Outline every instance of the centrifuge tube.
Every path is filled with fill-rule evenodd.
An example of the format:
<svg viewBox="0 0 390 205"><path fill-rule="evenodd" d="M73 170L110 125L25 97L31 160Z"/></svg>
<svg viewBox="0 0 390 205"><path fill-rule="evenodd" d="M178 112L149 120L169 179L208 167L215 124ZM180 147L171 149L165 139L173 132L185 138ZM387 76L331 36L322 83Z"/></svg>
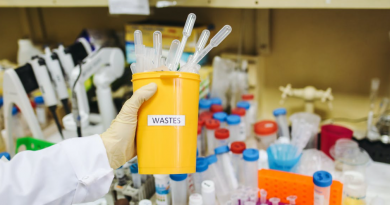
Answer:
<svg viewBox="0 0 390 205"><path fill-rule="evenodd" d="M280 201L280 199L275 197L271 198L269 200L272 204L273 205L278 205Z"/></svg>
<svg viewBox="0 0 390 205"><path fill-rule="evenodd" d="M260 198L261 196L260 200L261 204L266 204L267 191L263 189L261 189L260 192Z"/></svg>
<svg viewBox="0 0 390 205"><path fill-rule="evenodd" d="M287 200L288 200L290 205L295 205L296 204L295 200L296 202L297 196L293 195L289 196L288 195Z"/></svg>

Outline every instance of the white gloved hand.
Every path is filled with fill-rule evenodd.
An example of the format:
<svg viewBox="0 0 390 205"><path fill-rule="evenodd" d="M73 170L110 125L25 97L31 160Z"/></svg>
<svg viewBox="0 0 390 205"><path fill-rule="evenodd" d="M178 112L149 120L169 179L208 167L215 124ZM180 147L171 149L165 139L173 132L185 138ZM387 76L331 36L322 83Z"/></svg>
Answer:
<svg viewBox="0 0 390 205"><path fill-rule="evenodd" d="M117 169L128 161L136 155L135 137L135 133L137 126L137 115L139 107L147 100L154 95L157 89L157 85L155 83L151 83L146 85L135 91L133 95L130 99L126 101L117 117L113 120L109 128L103 133L101 135L102 140L105 147L110 165L113 169Z"/></svg>

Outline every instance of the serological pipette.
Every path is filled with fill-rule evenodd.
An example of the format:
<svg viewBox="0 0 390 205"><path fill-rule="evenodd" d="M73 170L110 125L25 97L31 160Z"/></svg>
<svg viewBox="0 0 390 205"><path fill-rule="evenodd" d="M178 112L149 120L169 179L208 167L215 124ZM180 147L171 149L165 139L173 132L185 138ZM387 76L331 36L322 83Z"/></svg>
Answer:
<svg viewBox="0 0 390 205"><path fill-rule="evenodd" d="M167 57L165 65L169 68L168 69L172 71L175 70L174 67L174 60L176 55L178 51L178 49L180 45L181 44L179 40L176 39L172 41L169 52Z"/></svg>
<svg viewBox="0 0 390 205"><path fill-rule="evenodd" d="M194 56L197 56L202 49L204 49L205 46L208 40L210 35L210 31L206 29L204 30L203 30L199 38L195 47L195 51Z"/></svg>
<svg viewBox="0 0 390 205"><path fill-rule="evenodd" d="M296 205L296 202L297 196L293 195L289 196L287 198L288 202L289 200L289 205Z"/></svg>
<svg viewBox="0 0 390 205"><path fill-rule="evenodd" d="M134 37L135 51L137 67L136 68L136 73L138 72L142 72L144 68L143 60L144 56L144 48L142 36L142 32L140 30L136 30L134 33Z"/></svg>
<svg viewBox="0 0 390 205"><path fill-rule="evenodd" d="M162 35L160 31L155 31L153 34L153 39L154 55L153 67L155 68L159 67L161 57L162 53Z"/></svg>
<svg viewBox="0 0 390 205"><path fill-rule="evenodd" d="M183 37L181 43L173 61L174 63L173 71L177 71L176 70L179 64L186 42L188 38L191 34L193 29L196 18L196 15L192 13L190 13L187 18L183 31Z"/></svg>

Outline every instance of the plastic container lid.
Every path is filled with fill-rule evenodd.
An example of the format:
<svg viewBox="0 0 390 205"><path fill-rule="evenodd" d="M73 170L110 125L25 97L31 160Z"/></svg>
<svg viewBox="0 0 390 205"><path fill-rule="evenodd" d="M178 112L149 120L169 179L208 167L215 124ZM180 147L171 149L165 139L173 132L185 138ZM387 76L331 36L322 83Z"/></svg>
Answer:
<svg viewBox="0 0 390 205"><path fill-rule="evenodd" d="M246 101L241 101L237 103L237 107L240 108L245 108L243 109L248 110L250 107L250 103Z"/></svg>
<svg viewBox="0 0 390 205"><path fill-rule="evenodd" d="M204 158L197 158L196 163L196 172L203 172L207 170L208 168L208 163L206 159Z"/></svg>
<svg viewBox="0 0 390 205"><path fill-rule="evenodd" d="M225 146L221 146L214 149L216 155L226 153L230 151L228 146L226 144Z"/></svg>
<svg viewBox="0 0 390 205"><path fill-rule="evenodd" d="M268 120L264 120L264 121L257 122L254 126L254 130L256 134L261 135L269 135L277 132L278 128L277 129L277 125L275 121Z"/></svg>
<svg viewBox="0 0 390 205"><path fill-rule="evenodd" d="M3 97L0 97L0 107L4 106L3 105Z"/></svg>
<svg viewBox="0 0 390 205"><path fill-rule="evenodd" d="M219 98L211 98L210 101L211 101L211 105L222 105L222 100Z"/></svg>
<svg viewBox="0 0 390 205"><path fill-rule="evenodd" d="M215 185L213 181L209 180L204 180L206 181L203 181L201 185L202 189L202 192L210 193L215 191Z"/></svg>
<svg viewBox="0 0 390 205"><path fill-rule="evenodd" d="M243 151L243 159L246 161L257 161L259 158L259 151L256 149L247 149Z"/></svg>
<svg viewBox="0 0 390 205"><path fill-rule="evenodd" d="M332 183L332 176L329 172L323 171L318 171L313 174L313 181L316 186L323 187L329 187Z"/></svg>
<svg viewBox="0 0 390 205"><path fill-rule="evenodd" d="M171 179L175 181L182 181L186 179L187 178L187 174L172 174L170 175L170 179Z"/></svg>
<svg viewBox="0 0 390 205"><path fill-rule="evenodd" d="M132 174L137 174L138 172L138 165L136 162L134 165L133 163L130 167L130 170Z"/></svg>
<svg viewBox="0 0 390 205"><path fill-rule="evenodd" d="M243 94L242 96L242 100L253 100L254 99L254 95L252 94Z"/></svg>
<svg viewBox="0 0 390 205"><path fill-rule="evenodd" d="M199 102L199 108L202 109L210 109L211 103L211 101L207 99L200 99Z"/></svg>
<svg viewBox="0 0 390 205"><path fill-rule="evenodd" d="M224 128L219 128L221 129L217 129L215 132L215 134L214 134L216 139L221 139L219 140L228 139L229 137L229 130Z"/></svg>
<svg viewBox="0 0 390 205"><path fill-rule="evenodd" d="M205 125L207 129L216 129L220 127L220 122L218 120L212 119L208 119L207 121L206 119Z"/></svg>
<svg viewBox="0 0 390 205"><path fill-rule="evenodd" d="M189 205L201 205L203 204L203 200L201 195L197 193L194 193L190 195L189 200Z"/></svg>
<svg viewBox="0 0 390 205"><path fill-rule="evenodd" d="M212 113L223 112L223 106L222 105L214 104L212 105L211 106L210 110Z"/></svg>
<svg viewBox="0 0 390 205"><path fill-rule="evenodd" d="M202 126L201 127L205 125L205 119L203 118L198 118L198 126Z"/></svg>
<svg viewBox="0 0 390 205"><path fill-rule="evenodd" d="M242 154L245 149L246 149L246 145L245 143L240 141L236 141L236 142L231 143L231 145L230 149L232 153L237 154Z"/></svg>
<svg viewBox="0 0 390 205"><path fill-rule="evenodd" d="M200 113L199 118L206 120L209 119L213 119L213 113L208 111L207 111Z"/></svg>
<svg viewBox="0 0 390 205"><path fill-rule="evenodd" d="M34 98L34 102L37 104L43 104L44 102L44 100L42 96L38 96Z"/></svg>
<svg viewBox="0 0 390 205"><path fill-rule="evenodd" d="M285 108L277 108L279 109L275 109L273 112L273 115L276 116L282 115L286 115L287 112Z"/></svg>
<svg viewBox="0 0 390 205"><path fill-rule="evenodd" d="M209 165L217 162L217 158L215 154L211 155L207 157L206 158Z"/></svg>
<svg viewBox="0 0 390 205"><path fill-rule="evenodd" d="M18 113L18 109L14 106L12 109L12 116L14 116Z"/></svg>
<svg viewBox="0 0 390 205"><path fill-rule="evenodd" d="M241 120L241 118L239 116L235 115L229 115L226 119L228 125L235 125L240 124Z"/></svg>
<svg viewBox="0 0 390 205"><path fill-rule="evenodd" d="M243 108L237 108L233 109L231 113L232 115L245 116L246 112L247 111Z"/></svg>
<svg viewBox="0 0 390 205"><path fill-rule="evenodd" d="M11 159L10 154L7 152L1 152L0 155L0 160L3 156L9 160Z"/></svg>
<svg viewBox="0 0 390 205"><path fill-rule="evenodd" d="M140 205L152 205L152 202L150 200L144 199L140 201L139 204Z"/></svg>
<svg viewBox="0 0 390 205"><path fill-rule="evenodd" d="M225 122L227 117L227 114L224 112L218 112L213 114L213 118L220 121L221 122Z"/></svg>

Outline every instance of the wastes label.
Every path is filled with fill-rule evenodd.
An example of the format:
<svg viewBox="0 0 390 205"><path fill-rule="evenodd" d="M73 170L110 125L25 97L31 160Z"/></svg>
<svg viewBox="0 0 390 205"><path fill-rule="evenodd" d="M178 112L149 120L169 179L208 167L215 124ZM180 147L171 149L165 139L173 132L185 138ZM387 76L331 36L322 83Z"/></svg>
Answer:
<svg viewBox="0 0 390 205"><path fill-rule="evenodd" d="M148 126L185 126L185 115L148 115Z"/></svg>

